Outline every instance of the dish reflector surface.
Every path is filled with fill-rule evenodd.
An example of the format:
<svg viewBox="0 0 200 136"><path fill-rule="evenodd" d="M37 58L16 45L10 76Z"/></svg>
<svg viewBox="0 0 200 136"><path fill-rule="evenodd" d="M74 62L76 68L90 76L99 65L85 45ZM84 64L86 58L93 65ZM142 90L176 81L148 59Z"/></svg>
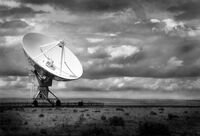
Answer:
<svg viewBox="0 0 200 136"><path fill-rule="evenodd" d="M78 79L82 75L83 71L82 66L78 59L77 58L66 46L65 42L56 40L51 37L46 36L42 34L36 33L27 33L23 38L23 48L28 57L32 60L34 64L38 65L42 69L47 71L51 74L55 76L54 80L59 80L61 81Z"/></svg>

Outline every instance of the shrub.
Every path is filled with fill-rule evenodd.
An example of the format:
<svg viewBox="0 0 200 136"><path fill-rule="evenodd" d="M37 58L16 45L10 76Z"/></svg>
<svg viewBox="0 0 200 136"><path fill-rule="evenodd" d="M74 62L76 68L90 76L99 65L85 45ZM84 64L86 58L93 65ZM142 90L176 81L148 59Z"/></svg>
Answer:
<svg viewBox="0 0 200 136"><path fill-rule="evenodd" d="M76 109L73 110L74 114L75 113L79 111Z"/></svg>
<svg viewBox="0 0 200 136"><path fill-rule="evenodd" d="M168 126L167 126L164 124L153 122L146 122L141 124L140 123L138 130L139 136L169 136L171 135L169 130Z"/></svg>
<svg viewBox="0 0 200 136"><path fill-rule="evenodd" d="M84 116L84 114L81 114L79 117L79 123L81 123L85 121L86 119Z"/></svg>
<svg viewBox="0 0 200 136"><path fill-rule="evenodd" d="M104 122L106 119L107 118L103 115L102 114L101 118Z"/></svg>
<svg viewBox="0 0 200 136"><path fill-rule="evenodd" d="M121 117L114 116L110 118L109 119L109 124L112 126L124 126L125 124L125 122L123 118Z"/></svg>
<svg viewBox="0 0 200 136"><path fill-rule="evenodd" d="M157 113L153 111L152 112L151 110L150 115L157 115Z"/></svg>
<svg viewBox="0 0 200 136"><path fill-rule="evenodd" d="M29 123L26 121L25 120L24 125L27 125Z"/></svg>
<svg viewBox="0 0 200 136"><path fill-rule="evenodd" d="M79 112L85 112L90 111L88 109L84 109Z"/></svg>
<svg viewBox="0 0 200 136"><path fill-rule="evenodd" d="M44 117L44 115L42 114L40 114L39 117Z"/></svg>
<svg viewBox="0 0 200 136"><path fill-rule="evenodd" d="M124 111L124 109L122 108L116 108L116 111Z"/></svg>
<svg viewBox="0 0 200 136"><path fill-rule="evenodd" d="M129 113L125 113L126 117L127 116L131 115Z"/></svg>
<svg viewBox="0 0 200 136"><path fill-rule="evenodd" d="M51 120L54 121L54 122L58 120L54 118Z"/></svg>
<svg viewBox="0 0 200 136"><path fill-rule="evenodd" d="M81 132L81 136L109 136L112 135L108 132L110 131L107 131L102 128L96 127L95 125L95 127L87 129Z"/></svg>
<svg viewBox="0 0 200 136"><path fill-rule="evenodd" d="M86 114L87 117L90 117L90 114Z"/></svg>
<svg viewBox="0 0 200 136"><path fill-rule="evenodd" d="M159 111L164 111L164 108L159 108Z"/></svg>
<svg viewBox="0 0 200 136"><path fill-rule="evenodd" d="M47 134L47 130L43 129L41 129L40 132L42 134Z"/></svg>
<svg viewBox="0 0 200 136"><path fill-rule="evenodd" d="M179 118L179 116L172 114L168 114L168 120L170 120L174 119Z"/></svg>
<svg viewBox="0 0 200 136"><path fill-rule="evenodd" d="M38 109L33 109L32 112L36 112L37 110Z"/></svg>

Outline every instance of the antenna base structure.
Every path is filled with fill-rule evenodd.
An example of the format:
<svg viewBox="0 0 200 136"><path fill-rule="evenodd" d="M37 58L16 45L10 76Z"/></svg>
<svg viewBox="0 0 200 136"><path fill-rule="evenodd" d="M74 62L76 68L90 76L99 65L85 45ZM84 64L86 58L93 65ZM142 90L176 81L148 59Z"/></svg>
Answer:
<svg viewBox="0 0 200 136"><path fill-rule="evenodd" d="M38 81L39 86L38 87L38 91L34 97L33 100L33 104L36 108L38 105L38 101L42 100L42 101L46 100L48 102L53 106L61 106L61 102L59 98L53 93L49 90L49 86L53 85L52 84L53 76L49 75L43 71L39 71L35 70L33 72L35 75ZM49 98L49 94L50 94L55 98Z"/></svg>

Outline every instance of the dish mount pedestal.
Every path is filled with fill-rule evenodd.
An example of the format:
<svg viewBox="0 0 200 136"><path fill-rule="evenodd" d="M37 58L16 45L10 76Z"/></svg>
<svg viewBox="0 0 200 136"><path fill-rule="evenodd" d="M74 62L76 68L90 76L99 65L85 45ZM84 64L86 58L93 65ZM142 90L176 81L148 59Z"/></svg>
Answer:
<svg viewBox="0 0 200 136"><path fill-rule="evenodd" d="M46 100L47 101L51 104L53 105L51 106L61 106L61 102L57 96L56 98L56 95L49 90L49 86L53 85L52 84L52 77L43 75L41 75L35 70L34 72L36 77L37 77L39 85L37 91L38 89L38 91L33 99L33 104L36 108L38 105L38 101L42 100L42 101ZM55 98L49 98L49 94L50 94Z"/></svg>

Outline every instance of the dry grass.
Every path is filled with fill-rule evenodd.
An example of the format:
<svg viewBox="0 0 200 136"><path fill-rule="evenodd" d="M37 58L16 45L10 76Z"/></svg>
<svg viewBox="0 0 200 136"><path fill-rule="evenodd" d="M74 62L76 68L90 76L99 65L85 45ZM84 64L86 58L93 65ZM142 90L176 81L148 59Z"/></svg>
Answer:
<svg viewBox="0 0 200 136"><path fill-rule="evenodd" d="M146 122L141 124L140 123L138 130L139 136L170 136L171 134L169 129L167 125L155 122Z"/></svg>
<svg viewBox="0 0 200 136"><path fill-rule="evenodd" d="M77 135L88 136L101 136L105 135L114 136L116 135L121 136L159 136L157 135L164 136L176 135L183 136L198 136L200 133L200 119L199 108L135 108L121 108L112 107L108 108L44 108L25 108L23 109L19 108L15 108L1 109L0 116L0 134L3 135L49 135L55 136L60 135L68 136L69 135L73 136Z"/></svg>

